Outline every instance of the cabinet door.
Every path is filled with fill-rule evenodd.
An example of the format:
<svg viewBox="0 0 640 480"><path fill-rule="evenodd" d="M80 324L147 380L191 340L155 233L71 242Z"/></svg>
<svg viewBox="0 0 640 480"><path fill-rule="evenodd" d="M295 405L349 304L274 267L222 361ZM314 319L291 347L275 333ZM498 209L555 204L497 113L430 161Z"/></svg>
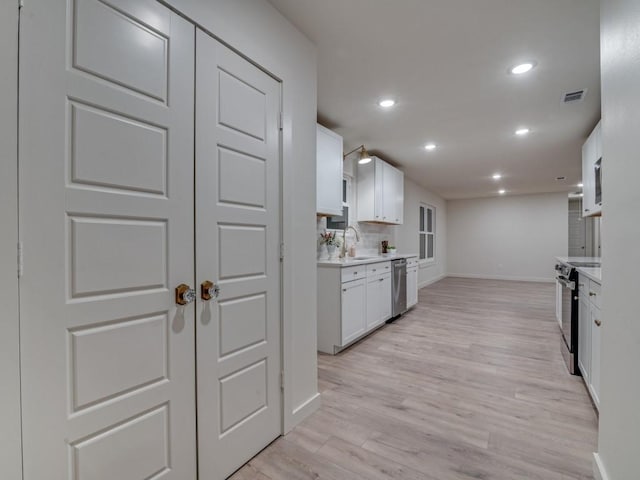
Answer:
<svg viewBox="0 0 640 480"><path fill-rule="evenodd" d="M391 318L392 314L392 292L391 273L380 276L379 283L379 312L380 324Z"/></svg>
<svg viewBox="0 0 640 480"><path fill-rule="evenodd" d="M600 386L601 340L602 319L600 309L592 305L590 318L591 322L591 366L590 383L593 399L596 405L599 406Z"/></svg>
<svg viewBox="0 0 640 480"><path fill-rule="evenodd" d="M590 304L586 295L580 293L579 300L579 327L578 334L579 338L578 345L578 364L586 383L589 384L591 373L591 330L592 332L590 313Z"/></svg>
<svg viewBox="0 0 640 480"><path fill-rule="evenodd" d="M411 307L417 304L418 298L418 290L417 286L418 280L418 268L412 268L407 271L407 307Z"/></svg>
<svg viewBox="0 0 640 480"><path fill-rule="evenodd" d="M342 323L341 327L342 339L341 345L345 345L361 335L366 331L366 281L363 279L342 284L342 300L341 317Z"/></svg>
<svg viewBox="0 0 640 480"><path fill-rule="evenodd" d="M380 322L380 278L378 275L367 279L366 298L366 329L369 330L377 326Z"/></svg>
<svg viewBox="0 0 640 480"><path fill-rule="evenodd" d="M374 201L375 217L376 221L388 222L389 207L386 203L386 197L384 193L387 187L387 183L389 182L389 178L386 172L388 165L383 160L376 158L375 161L375 178Z"/></svg>
<svg viewBox="0 0 640 480"><path fill-rule="evenodd" d="M342 155L343 149L343 141L342 137L327 129L317 124L317 213L336 215L342 215L342 193L343 159Z"/></svg>
<svg viewBox="0 0 640 480"><path fill-rule="evenodd" d="M403 224L404 204L404 176L403 172L397 169L392 168L393 174L393 188L392 192L393 196L394 207L393 223L398 224Z"/></svg>
<svg viewBox="0 0 640 480"><path fill-rule="evenodd" d="M559 283L561 282L556 281L556 319L561 329L562 327L562 317L561 319L562 311L562 284Z"/></svg>
<svg viewBox="0 0 640 480"><path fill-rule="evenodd" d="M582 172L583 194L583 216L592 216L596 209L595 202L595 176L594 165L596 160L597 150L597 137L598 133L595 129L582 147Z"/></svg>

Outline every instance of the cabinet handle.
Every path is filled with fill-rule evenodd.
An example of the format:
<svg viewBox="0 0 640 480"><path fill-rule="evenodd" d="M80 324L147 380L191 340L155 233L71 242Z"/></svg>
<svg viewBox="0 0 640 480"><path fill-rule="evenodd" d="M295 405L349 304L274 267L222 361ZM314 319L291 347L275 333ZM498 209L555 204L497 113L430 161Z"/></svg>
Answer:
<svg viewBox="0 0 640 480"><path fill-rule="evenodd" d="M589 212L591 210L589 209L585 209L585 212Z"/></svg>
<svg viewBox="0 0 640 480"><path fill-rule="evenodd" d="M598 295L594 292L590 291L589 294L590 297L593 297Z"/></svg>
<svg viewBox="0 0 640 480"><path fill-rule="evenodd" d="M359 273L357 271L353 273L353 275L357 275Z"/></svg>
<svg viewBox="0 0 640 480"><path fill-rule="evenodd" d="M345 292L348 290L345 288L341 291Z"/></svg>
<svg viewBox="0 0 640 480"><path fill-rule="evenodd" d="M372 269L373 272L376 272L376 269Z"/></svg>
<svg viewBox="0 0 640 480"><path fill-rule="evenodd" d="M381 279L378 280L381 282L383 282L385 280L381 278Z"/></svg>
<svg viewBox="0 0 640 480"><path fill-rule="evenodd" d="M579 283L580 288L581 287L584 287L585 284L583 283Z"/></svg>
<svg viewBox="0 0 640 480"><path fill-rule="evenodd" d="M596 324L596 326L600 327L602 323L600 320L596 319L595 321L594 319L594 323Z"/></svg>

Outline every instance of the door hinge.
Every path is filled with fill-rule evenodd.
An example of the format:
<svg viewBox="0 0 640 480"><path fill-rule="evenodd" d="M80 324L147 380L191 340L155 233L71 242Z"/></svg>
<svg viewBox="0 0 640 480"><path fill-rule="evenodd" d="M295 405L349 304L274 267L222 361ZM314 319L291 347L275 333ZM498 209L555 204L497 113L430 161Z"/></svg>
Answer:
<svg viewBox="0 0 640 480"><path fill-rule="evenodd" d="M282 131L283 129L284 120L283 116L283 112L280 112L279 115L279 130Z"/></svg>
<svg viewBox="0 0 640 480"><path fill-rule="evenodd" d="M17 270L18 278L20 278L23 274L23 244L22 242L18 242L17 247Z"/></svg>
<svg viewBox="0 0 640 480"><path fill-rule="evenodd" d="M284 375L284 371L281 371L280 374L280 387L283 392L284 390L285 384Z"/></svg>
<svg viewBox="0 0 640 480"><path fill-rule="evenodd" d="M281 243L280 246L280 260L283 261L284 259L285 251L285 247L284 243Z"/></svg>

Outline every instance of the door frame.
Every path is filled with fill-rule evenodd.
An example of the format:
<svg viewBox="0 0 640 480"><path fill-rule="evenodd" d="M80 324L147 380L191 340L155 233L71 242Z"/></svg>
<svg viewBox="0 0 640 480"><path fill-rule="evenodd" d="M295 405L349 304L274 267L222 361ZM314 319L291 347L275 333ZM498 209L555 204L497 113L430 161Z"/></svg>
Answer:
<svg viewBox="0 0 640 480"><path fill-rule="evenodd" d="M17 126L18 110L18 59L19 7L18 0L0 2L0 64L4 65L0 73L0 221L2 228L0 238L0 305L2 305L2 321L0 321L0 384L4 387L0 396L0 429L3 433L0 437L0 478L17 479L22 477L20 381L19 336L19 282L17 274L18 214L18 130Z"/></svg>

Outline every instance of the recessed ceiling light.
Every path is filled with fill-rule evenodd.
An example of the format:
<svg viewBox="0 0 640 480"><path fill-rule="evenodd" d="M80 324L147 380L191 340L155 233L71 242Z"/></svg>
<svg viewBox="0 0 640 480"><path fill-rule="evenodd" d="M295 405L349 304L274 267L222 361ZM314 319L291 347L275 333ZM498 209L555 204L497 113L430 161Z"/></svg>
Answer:
<svg viewBox="0 0 640 480"><path fill-rule="evenodd" d="M430 144L426 144L424 148L429 151L432 151L436 149L438 147L433 143L428 143Z"/></svg>
<svg viewBox="0 0 640 480"><path fill-rule="evenodd" d="M530 71L535 67L535 63L533 62L526 62L512 67L510 70L511 73L515 75L519 75L524 74Z"/></svg>
<svg viewBox="0 0 640 480"><path fill-rule="evenodd" d="M380 107L387 108L393 107L396 103L396 101L392 99L383 99L378 103Z"/></svg>
<svg viewBox="0 0 640 480"><path fill-rule="evenodd" d="M502 189L497 192L501 195L505 195L506 194L506 190Z"/></svg>
<svg viewBox="0 0 640 480"><path fill-rule="evenodd" d="M500 180L502 177L503 176L499 173L497 173L492 176L492 178L495 180Z"/></svg>
<svg viewBox="0 0 640 480"><path fill-rule="evenodd" d="M521 136L525 136L530 133L530 129L528 128L521 128L515 131L515 133L516 135Z"/></svg>
<svg viewBox="0 0 640 480"><path fill-rule="evenodd" d="M580 183L576 185L578 186L576 187L583 188L583 183Z"/></svg>

